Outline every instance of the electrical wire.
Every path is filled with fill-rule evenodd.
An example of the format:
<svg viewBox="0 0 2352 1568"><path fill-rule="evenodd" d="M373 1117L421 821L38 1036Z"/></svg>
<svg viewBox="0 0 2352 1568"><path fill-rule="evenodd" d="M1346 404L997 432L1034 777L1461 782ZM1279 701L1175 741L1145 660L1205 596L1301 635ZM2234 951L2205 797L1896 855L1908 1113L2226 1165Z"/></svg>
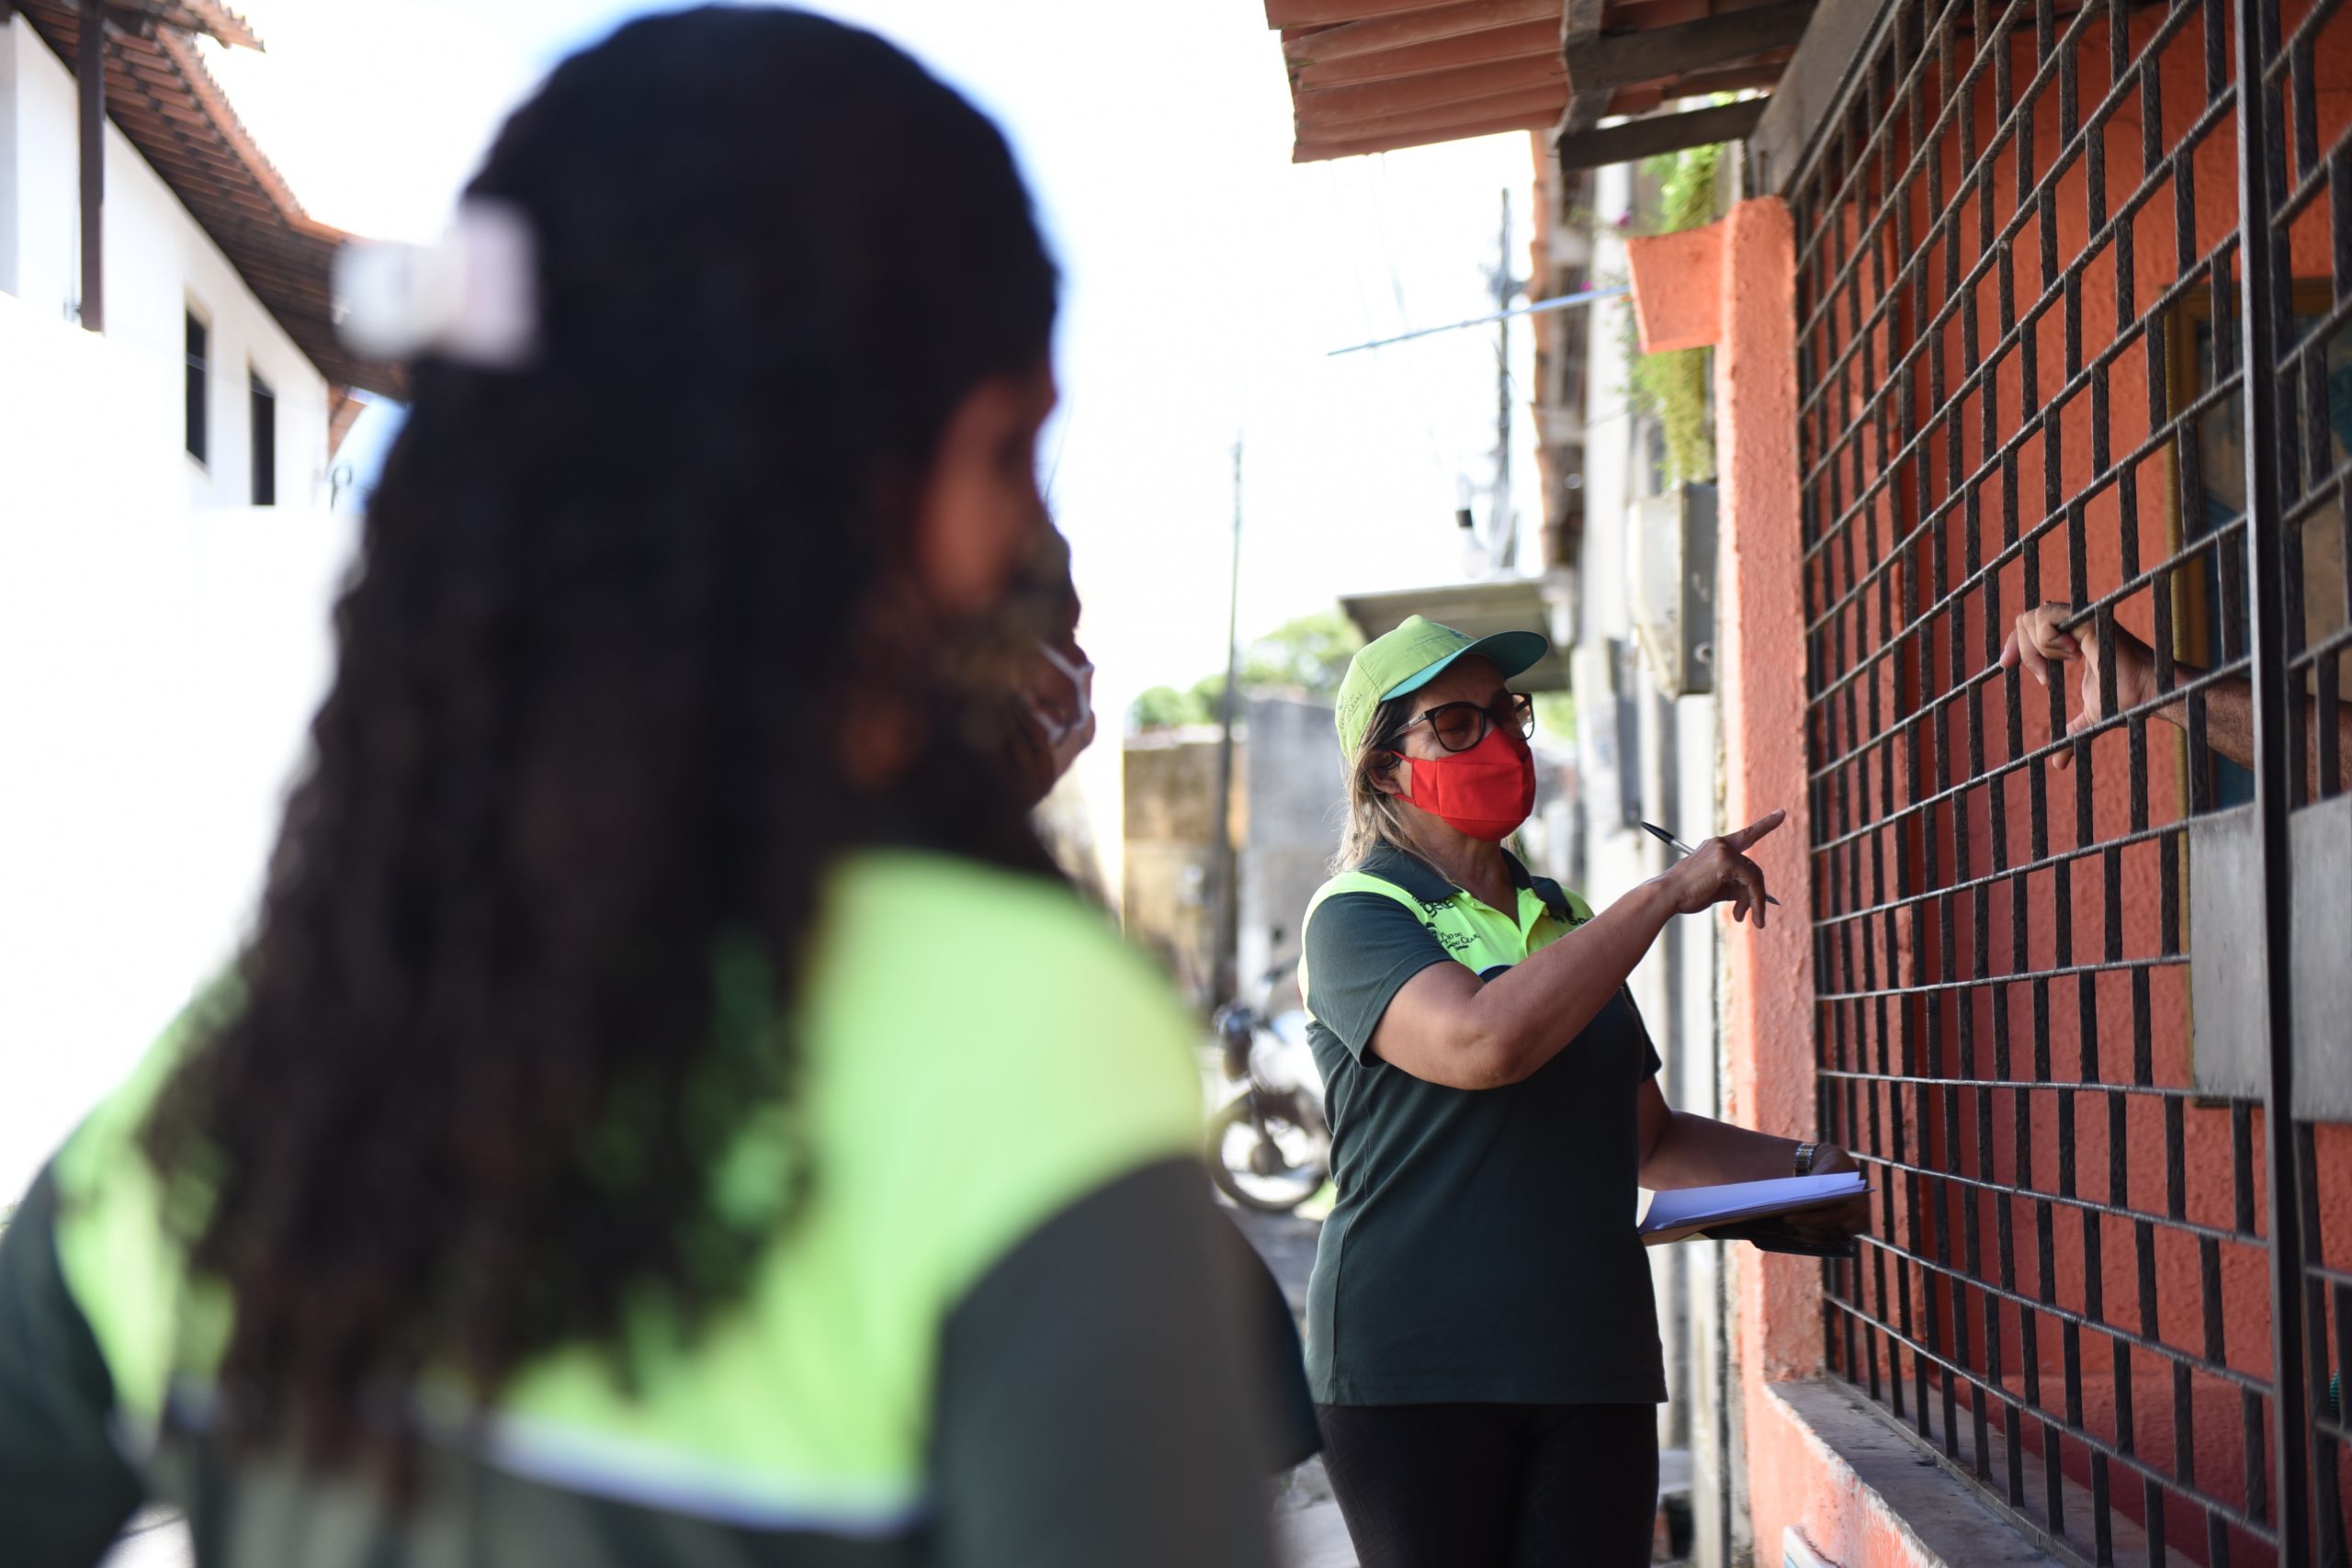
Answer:
<svg viewBox="0 0 2352 1568"><path fill-rule="evenodd" d="M1571 308L1628 294L1626 286L1615 286L1542 300L1498 312L1438 326L1419 329L1393 337L1329 351L1329 357L1378 348L1467 327L1493 324L1516 317Z"/></svg>

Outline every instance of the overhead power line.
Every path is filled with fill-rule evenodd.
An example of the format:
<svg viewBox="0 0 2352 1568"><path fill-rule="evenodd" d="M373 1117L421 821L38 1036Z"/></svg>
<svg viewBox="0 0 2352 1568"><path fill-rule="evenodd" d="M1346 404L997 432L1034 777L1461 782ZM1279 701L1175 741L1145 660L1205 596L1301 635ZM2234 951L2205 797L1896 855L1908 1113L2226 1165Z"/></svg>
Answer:
<svg viewBox="0 0 2352 1568"><path fill-rule="evenodd" d="M1437 333L1498 322L1515 317L1566 309L1627 295L1629 288L1621 285L1540 300L1503 311L1439 326L1419 329L1400 335L1329 351L1329 357L1378 348Z"/></svg>

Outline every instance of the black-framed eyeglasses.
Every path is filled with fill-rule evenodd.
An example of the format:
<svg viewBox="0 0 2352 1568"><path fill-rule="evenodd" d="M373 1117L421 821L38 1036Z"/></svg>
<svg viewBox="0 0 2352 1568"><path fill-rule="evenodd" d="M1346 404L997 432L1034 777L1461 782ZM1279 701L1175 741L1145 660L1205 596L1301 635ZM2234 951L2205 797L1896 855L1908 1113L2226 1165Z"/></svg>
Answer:
<svg viewBox="0 0 2352 1568"><path fill-rule="evenodd" d="M1464 701L1443 704L1427 710L1395 731L1394 740L1426 723L1440 746L1451 753L1469 750L1484 740L1491 728L1515 727L1521 738L1532 738L1534 723L1532 699L1524 694L1508 693L1491 705Z"/></svg>

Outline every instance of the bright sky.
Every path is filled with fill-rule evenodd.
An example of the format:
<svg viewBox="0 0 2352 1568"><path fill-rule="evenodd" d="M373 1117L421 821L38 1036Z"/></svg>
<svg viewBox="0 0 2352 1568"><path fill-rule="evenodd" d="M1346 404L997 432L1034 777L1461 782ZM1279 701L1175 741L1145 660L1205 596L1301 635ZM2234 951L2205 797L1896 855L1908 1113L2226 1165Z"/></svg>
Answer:
<svg viewBox="0 0 2352 1568"><path fill-rule="evenodd" d="M1245 637L1331 604L1337 592L1459 579L1461 553L1453 518L1465 478L1483 497L1491 481L1496 399L1493 329L1475 329L1333 360L1329 349L1489 311L1502 188L1512 189L1515 267L1524 272L1533 154L1525 134L1295 167L1282 53L1258 0L1200 0L1172 8L1069 0L826 0L814 7L880 30L967 92L1006 128L1032 183L1069 283L1057 354L1065 403L1042 455L1087 609L1081 637L1098 664L1097 706L1114 720L1138 690L1223 668L1236 436L1247 446L1240 626ZM593 0L243 0L266 54L207 47L211 62L252 130L313 213L360 234L424 239L436 233L499 121L560 57L652 6ZM1538 513L1532 435L1522 417L1512 461L1523 535ZM1117 747L1099 745L1080 765L1088 797L1114 802ZM1527 402L1532 337L1522 321L1513 331L1518 403ZM358 462L390 423L355 436Z"/></svg>
<svg viewBox="0 0 2352 1568"><path fill-rule="evenodd" d="M1533 154L1524 135L1295 168L1281 51L1256 0L1199 0L1158 9L1067 0L841 0L826 8L878 28L961 86L1004 124L1028 173L1069 282L1057 352L1065 410L1044 445L1057 518L1071 537L1107 737L1080 761L1077 779L1111 889L1118 887L1118 716L1146 685L1189 682L1224 664L1234 439L1247 436L1247 512L1240 624L1245 637L1331 604L1337 592L1458 580L1460 486L1490 484L1496 396L1492 329L1471 330L1333 361L1328 350L1489 310L1500 190L1510 187L1520 220L1514 264L1523 270ZM594 0L240 0L269 51L206 51L241 114L313 214L364 235L425 239L437 232L497 125L556 61L646 6ZM209 772L174 800L210 813L210 847L141 895L135 979L62 971L14 1004L17 1023L54 1004L75 1043L29 1091L0 1106L0 1199L17 1190L9 1160L36 1158L122 1065L118 1053L213 964L230 886L249 887L276 813L268 783L300 732L299 716L253 700L204 736ZM329 654L314 619L349 538L301 525L288 540L261 531L226 580L275 614L220 640L231 663L189 677L211 691L274 691L306 703ZM147 778L128 751L122 763L58 779L57 819L118 809L81 787L86 777ZM83 929L40 899L0 905L28 952L38 935ZM136 701L164 706L126 643L90 663ZM67 836L51 845L49 886L106 894ZM68 705L119 747L153 744L106 702ZM1532 446L1522 417L1513 462L1522 520L1537 513ZM169 854L176 818L142 796L120 808ZM1515 328L1517 401L1527 400L1531 333ZM267 659L271 676L247 688L232 659ZM109 830L108 851L139 863L126 827ZM166 573L179 558L160 548L138 558Z"/></svg>
<svg viewBox="0 0 2352 1568"><path fill-rule="evenodd" d="M1278 42L1256 0L1208 0L1170 9L1054 0L851 0L815 7L876 28L965 90L1006 126L1036 192L1069 282L1058 352L1066 415L1045 443L1058 517L1073 539L1092 649L1106 688L1188 681L1221 665L1234 439L1247 435L1244 634L1328 604L1336 592L1448 579L1459 560L1452 521L1460 477L1490 483L1496 391L1491 328L1329 361L1328 349L1486 311L1502 187L1513 187L1518 262L1523 271L1532 154L1523 134L1302 168L1290 164L1290 113ZM497 124L555 61L648 6L601 0L243 0L268 52L207 50L255 136L316 216L363 233L422 239L436 232ZM1532 445L1514 455L1524 517L1535 508Z"/></svg>

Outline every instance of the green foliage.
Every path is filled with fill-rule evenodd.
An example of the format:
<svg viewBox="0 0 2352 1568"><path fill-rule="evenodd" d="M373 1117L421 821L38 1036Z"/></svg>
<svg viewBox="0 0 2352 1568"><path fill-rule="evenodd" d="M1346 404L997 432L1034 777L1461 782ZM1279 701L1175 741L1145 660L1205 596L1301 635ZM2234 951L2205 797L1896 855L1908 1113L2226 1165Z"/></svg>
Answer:
<svg viewBox="0 0 2352 1568"><path fill-rule="evenodd" d="M1348 663L1363 640L1351 623L1336 608L1296 618L1244 647L1238 670L1243 695L1293 694L1325 703L1334 699ZM1218 722L1225 684L1223 671L1204 676L1184 691L1165 684L1148 689L1136 699L1128 713L1129 728L1139 731Z"/></svg>
<svg viewBox="0 0 2352 1568"><path fill-rule="evenodd" d="M1349 662L1363 643L1359 632L1341 612L1335 607L1295 619L1244 648L1240 678L1244 692L1295 691L1323 702L1334 699ZM1222 677L1211 677L1215 693L1222 694Z"/></svg>
<svg viewBox="0 0 2352 1568"><path fill-rule="evenodd" d="M1211 721L1213 715L1201 710L1196 692L1180 692L1174 687L1163 684L1148 689L1133 700L1128 716L1130 728L1138 730L1166 729Z"/></svg>
<svg viewBox="0 0 2352 1568"><path fill-rule="evenodd" d="M1712 478L1716 470L1707 384L1711 369L1711 350L1702 347L1636 356L1632 365L1633 400L1637 409L1655 414L1661 425L1666 451L1664 483L1668 487Z"/></svg>
<svg viewBox="0 0 2352 1568"><path fill-rule="evenodd" d="M1628 340L1630 371L1629 401L1637 414L1649 414L1659 420L1666 447L1667 486L1712 478L1715 468L1709 392L1711 350L1701 348L1640 355L1631 312L1623 317ZM1704 225L1715 219L1724 147L1718 143L1646 160L1642 169L1659 183L1658 210L1640 226L1648 235L1672 233Z"/></svg>
<svg viewBox="0 0 2352 1568"><path fill-rule="evenodd" d="M1660 209L1653 233L1672 233L1701 226L1714 220L1724 144L1713 144L1645 160L1644 169L1658 180L1660 187Z"/></svg>

